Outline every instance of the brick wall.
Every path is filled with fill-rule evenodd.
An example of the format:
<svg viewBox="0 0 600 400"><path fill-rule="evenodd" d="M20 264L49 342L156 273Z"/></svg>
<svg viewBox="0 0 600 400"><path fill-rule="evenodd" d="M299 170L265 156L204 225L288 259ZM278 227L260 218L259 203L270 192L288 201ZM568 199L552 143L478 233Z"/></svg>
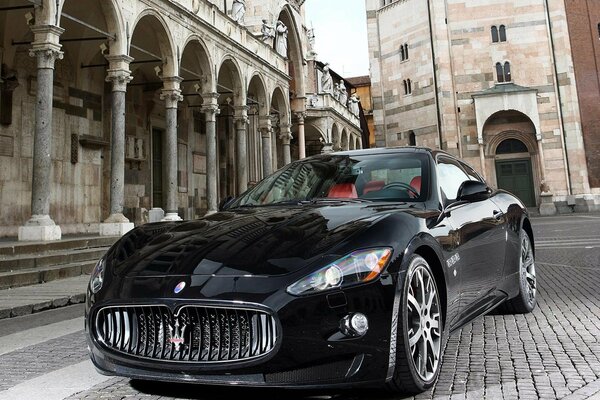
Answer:
<svg viewBox="0 0 600 400"><path fill-rule="evenodd" d="M590 186L594 188L600 187L600 132L600 34L598 26L600 22L600 2L596 0L565 0L571 45L580 106L581 119Z"/></svg>

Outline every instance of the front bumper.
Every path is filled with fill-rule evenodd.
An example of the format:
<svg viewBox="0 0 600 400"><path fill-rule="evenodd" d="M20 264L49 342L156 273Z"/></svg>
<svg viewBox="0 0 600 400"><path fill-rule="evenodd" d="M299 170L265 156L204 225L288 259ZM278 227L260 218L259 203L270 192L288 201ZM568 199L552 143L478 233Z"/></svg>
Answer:
<svg viewBox="0 0 600 400"><path fill-rule="evenodd" d="M279 322L281 334L276 349L266 356L255 360L223 364L183 363L146 359L115 352L106 347L96 339L90 324L97 310L107 305L141 302L159 304L206 304L207 298L166 299L153 298L151 293L133 300L115 298L106 293L102 298L89 297L86 313L86 328L91 358L98 371L106 375L115 375L138 379L223 385L305 388L348 387L359 385L377 385L384 382L389 367L390 331L394 289L392 276L368 284L340 291L299 298L291 296L280 290L275 293L265 293L262 299L255 293L250 295L236 294L231 300L259 303L273 311ZM369 331L362 337L349 338L340 333L340 321L349 313L361 312L369 318ZM135 279L131 279L130 285L135 285Z"/></svg>

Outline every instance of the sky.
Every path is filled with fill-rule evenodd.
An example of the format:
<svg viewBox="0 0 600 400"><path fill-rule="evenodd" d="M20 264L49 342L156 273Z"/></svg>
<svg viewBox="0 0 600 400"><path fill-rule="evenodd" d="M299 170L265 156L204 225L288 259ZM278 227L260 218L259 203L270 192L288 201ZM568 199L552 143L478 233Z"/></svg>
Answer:
<svg viewBox="0 0 600 400"><path fill-rule="evenodd" d="M369 66L365 0L305 0L306 25L309 29L313 27L315 31L315 36L317 60L330 63L330 68L345 78L365 75L369 75Z"/></svg>

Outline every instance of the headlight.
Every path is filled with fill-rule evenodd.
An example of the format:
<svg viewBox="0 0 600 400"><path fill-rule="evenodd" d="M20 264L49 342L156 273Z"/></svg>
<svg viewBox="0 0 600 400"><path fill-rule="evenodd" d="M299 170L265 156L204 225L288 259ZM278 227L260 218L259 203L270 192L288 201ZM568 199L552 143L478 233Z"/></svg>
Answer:
<svg viewBox="0 0 600 400"><path fill-rule="evenodd" d="M94 295L102 288L105 269L105 261L102 257L97 263L94 268L91 275L90 282L90 289Z"/></svg>
<svg viewBox="0 0 600 400"><path fill-rule="evenodd" d="M385 268L392 254L392 250L388 248L380 248L356 251L326 266L291 285L287 288L287 292L293 295L302 295L314 293L340 287L344 287L356 284L369 282L375 280L382 272Z"/></svg>

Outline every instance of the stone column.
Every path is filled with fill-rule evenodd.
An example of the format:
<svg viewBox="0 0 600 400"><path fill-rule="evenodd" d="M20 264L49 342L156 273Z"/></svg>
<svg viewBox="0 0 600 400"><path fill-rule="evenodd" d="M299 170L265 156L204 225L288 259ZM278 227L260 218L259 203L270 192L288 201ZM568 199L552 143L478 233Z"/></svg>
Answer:
<svg viewBox="0 0 600 400"><path fill-rule="evenodd" d="M282 124L280 127L280 136L279 136L282 141L283 153L283 157L284 165L287 165L291 163L291 155L290 142L293 138L291 132L291 128L289 124Z"/></svg>
<svg viewBox="0 0 600 400"><path fill-rule="evenodd" d="M249 123L249 119L247 114L248 110L248 106L237 106L235 109L235 115L234 120L236 128L236 146L237 166L236 170L237 182L237 195L239 195L246 191L248 182L248 165L247 134L247 127Z"/></svg>
<svg viewBox="0 0 600 400"><path fill-rule="evenodd" d="M126 96L127 84L133 79L129 70L129 65L133 58L125 55L106 57L110 64L106 81L112 83L111 126L111 176L110 199L110 216L100 226L100 236L121 236L134 228L134 224L129 221L123 214L125 166L125 130Z"/></svg>
<svg viewBox="0 0 600 400"><path fill-rule="evenodd" d="M37 59L37 81L35 119L35 130L33 154L33 177L32 188L31 217L24 226L20 227L18 232L19 240L26 241L42 241L59 240L61 236L61 230L50 217L50 199L52 188L51 168L53 97L53 82L55 61L64 58L59 39L64 29L54 26L31 26L35 38L29 55Z"/></svg>
<svg viewBox="0 0 600 400"><path fill-rule="evenodd" d="M545 173L545 160L541 133L537 133L536 136L538 148L539 157L540 171L541 184L546 186L545 178L546 180Z"/></svg>
<svg viewBox="0 0 600 400"><path fill-rule="evenodd" d="M484 139L480 138L478 140L479 148L481 171L484 179L487 181L487 176L485 162L485 157L483 140Z"/></svg>
<svg viewBox="0 0 600 400"><path fill-rule="evenodd" d="M164 86L160 98L165 101L166 115L166 136L165 149L167 188L165 217L161 221L180 221L181 218L178 214L177 199L177 192L178 188L177 179L177 166L178 162L177 151L177 114L178 102L183 101L183 96L181 95L180 84L183 79L179 77L171 77L167 78L163 78Z"/></svg>
<svg viewBox="0 0 600 400"><path fill-rule="evenodd" d="M206 182L207 204L208 210L207 215L218 212L217 171L217 147L216 124L216 117L219 113L218 101L219 93L211 93L202 94L203 102L202 111L205 115L206 125Z"/></svg>
<svg viewBox="0 0 600 400"><path fill-rule="evenodd" d="M300 159L306 158L306 151L305 132L305 128L304 123L306 114L302 112L297 112L299 113L295 113L297 119L298 127L298 134L299 156Z"/></svg>
<svg viewBox="0 0 600 400"><path fill-rule="evenodd" d="M269 176L272 172L272 142L271 144L272 136L272 127L270 117L264 117L261 121L261 127L260 127L262 142L262 154L263 174L263 178Z"/></svg>

